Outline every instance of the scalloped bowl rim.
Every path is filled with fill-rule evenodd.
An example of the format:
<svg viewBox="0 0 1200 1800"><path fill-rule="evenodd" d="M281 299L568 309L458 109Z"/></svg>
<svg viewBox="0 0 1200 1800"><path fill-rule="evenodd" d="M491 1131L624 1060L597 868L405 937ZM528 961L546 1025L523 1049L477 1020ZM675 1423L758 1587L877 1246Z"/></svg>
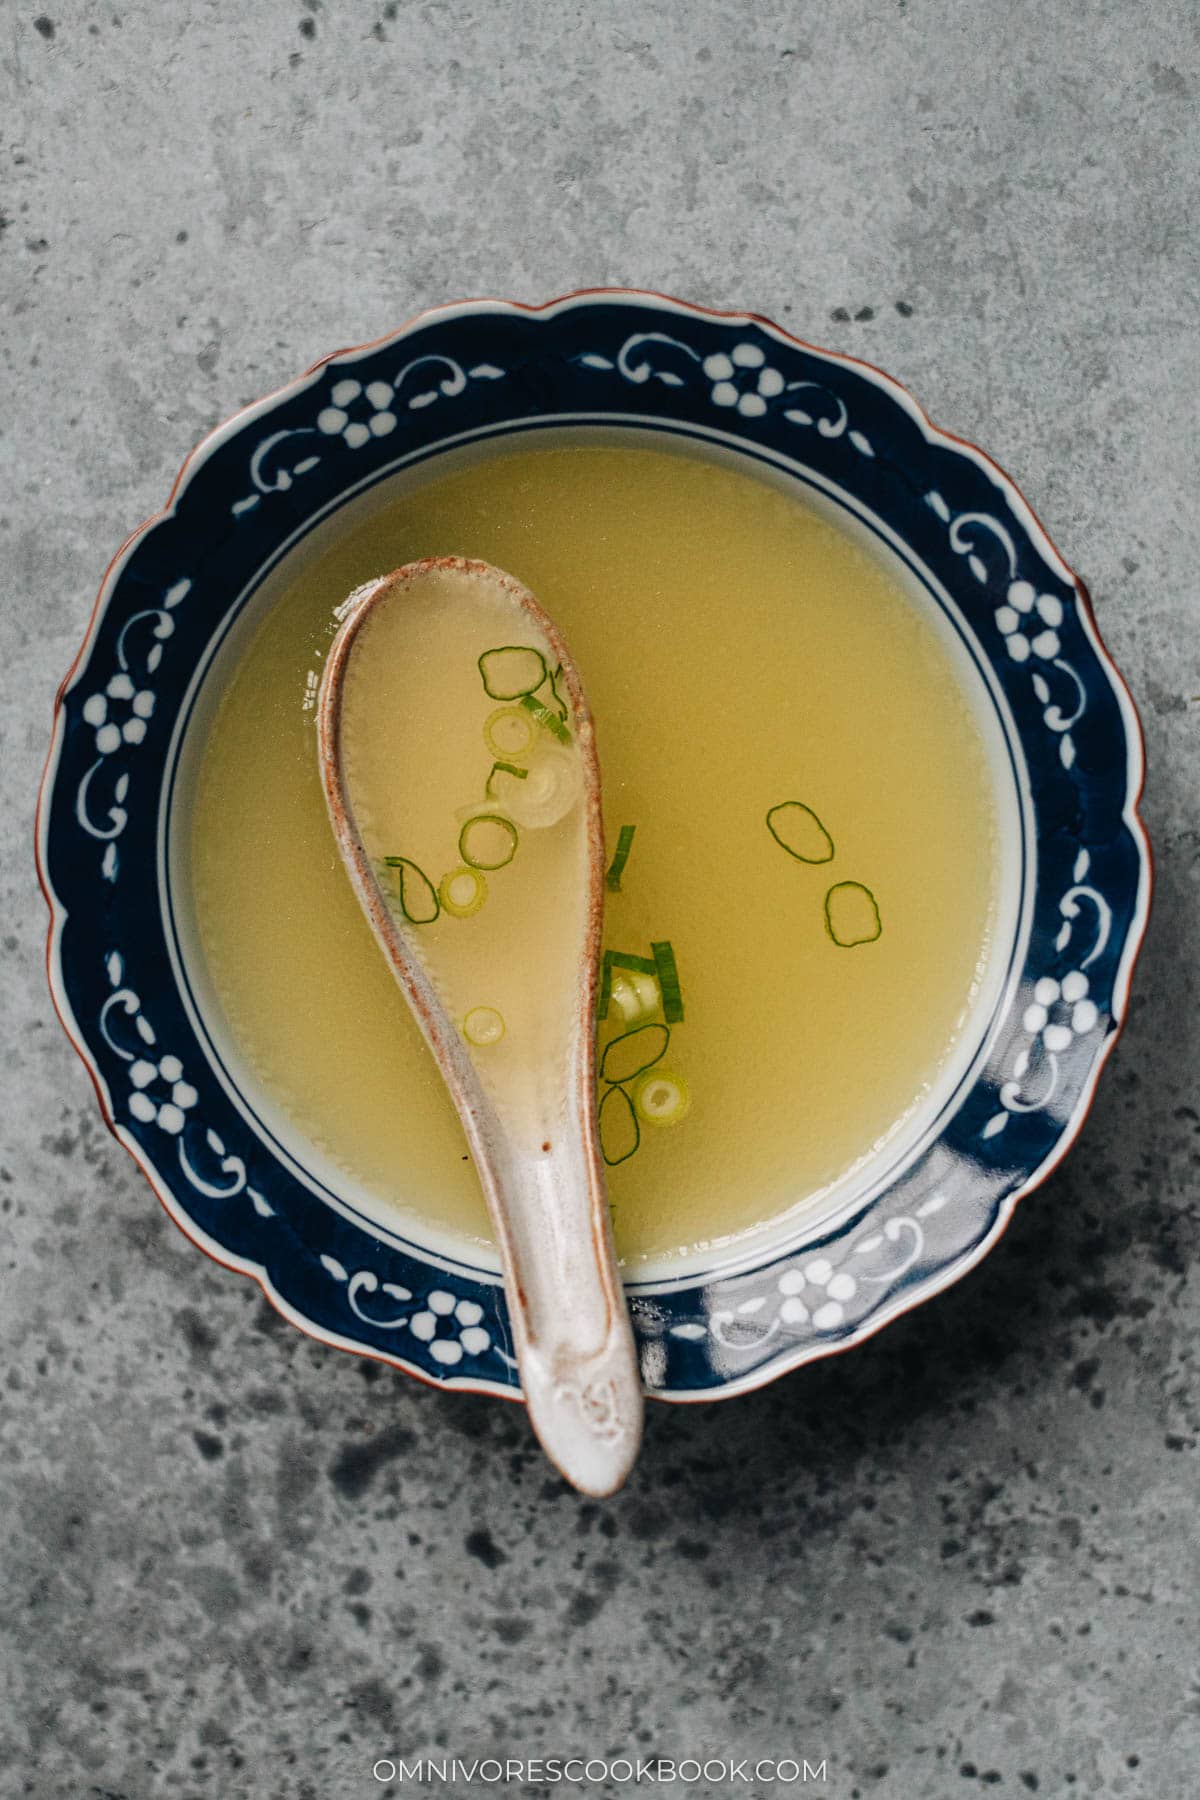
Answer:
<svg viewBox="0 0 1200 1800"><path fill-rule="evenodd" d="M746 326L829 364L851 367L905 411L930 446L944 445L971 459L1000 491L1044 561L1075 592L1080 622L1117 701L1125 737L1127 787L1121 818L1138 852L1138 892L1113 980L1111 1028L1097 1049L1078 1097L1049 1153L998 1204L992 1227L957 1256L881 1306L839 1340L805 1343L713 1388L648 1390L651 1397L678 1404L728 1398L759 1388L808 1362L853 1349L900 1316L956 1282L989 1252L1006 1230L1017 1204L1051 1175L1075 1142L1094 1100L1097 1083L1126 1020L1132 974L1147 928L1153 884L1153 855L1140 810L1145 780L1144 735L1129 688L1103 640L1087 587L1060 553L1040 519L1006 471L977 445L935 424L906 386L864 359L814 345L753 310L710 308L652 290L616 286L577 289L539 304L483 296L426 308L377 338L329 352L295 377L230 414L202 437L183 459L164 505L127 535L105 571L81 644L55 694L52 737L38 794L35 840L37 874L50 915L46 943L47 974L53 1005L65 1032L89 1074L105 1126L133 1158L172 1220L194 1244L220 1265L252 1278L279 1314L316 1341L391 1365L431 1386L521 1400L519 1388L484 1377L450 1376L425 1371L400 1355L357 1341L311 1319L276 1289L265 1266L230 1252L191 1217L131 1132L117 1119L110 1092L75 1017L65 984L60 947L68 912L55 893L47 870L50 802L63 748L66 700L85 665L124 569L147 531L176 514L182 494L213 455L250 423L268 416L284 402L307 391L331 364L360 359L400 341L428 322L507 313L545 316L606 298Z"/></svg>

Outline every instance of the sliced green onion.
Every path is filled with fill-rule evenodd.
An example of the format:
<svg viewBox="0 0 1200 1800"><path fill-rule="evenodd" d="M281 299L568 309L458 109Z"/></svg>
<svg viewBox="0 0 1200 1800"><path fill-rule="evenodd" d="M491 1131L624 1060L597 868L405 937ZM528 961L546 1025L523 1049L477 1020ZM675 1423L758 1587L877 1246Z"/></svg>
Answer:
<svg viewBox="0 0 1200 1800"><path fill-rule="evenodd" d="M468 1011L463 1022L463 1033L469 1043L477 1047L489 1047L500 1041L505 1034L505 1023L501 1014L494 1007L480 1006Z"/></svg>
<svg viewBox="0 0 1200 1800"><path fill-rule="evenodd" d="M601 1150L604 1161L610 1167L623 1163L637 1151L640 1143L640 1125L634 1105L622 1087L610 1086L600 1101L598 1112L598 1124Z"/></svg>
<svg viewBox="0 0 1200 1800"><path fill-rule="evenodd" d="M766 824L773 838L788 855L803 863L818 864L829 862L835 854L833 840L813 810L799 801L788 801L771 808L766 815Z"/></svg>
<svg viewBox="0 0 1200 1800"><path fill-rule="evenodd" d="M657 979L649 974L618 971L612 976L611 997L611 1008L615 1008L626 1025L631 1026L641 1020L649 1018L660 1010L661 995Z"/></svg>
<svg viewBox="0 0 1200 1800"><path fill-rule="evenodd" d="M524 646L502 646L483 652L478 659L478 666L485 691L491 698L499 700L515 700L533 693L547 678L547 667L543 655L535 648Z"/></svg>
<svg viewBox="0 0 1200 1800"><path fill-rule="evenodd" d="M606 885L610 891L620 891L621 879L631 849L636 827L632 825L622 825L619 830L615 854L606 875Z"/></svg>
<svg viewBox="0 0 1200 1800"><path fill-rule="evenodd" d="M485 743L494 756L499 758L525 756L533 748L537 735L536 725L523 710L514 706L497 708L485 721L483 732Z"/></svg>
<svg viewBox="0 0 1200 1800"><path fill-rule="evenodd" d="M520 706L551 734L563 743L570 743L571 734L563 720L530 693L526 693L520 697Z"/></svg>
<svg viewBox="0 0 1200 1800"><path fill-rule="evenodd" d="M572 811L583 792L583 772L581 759L577 753L543 741L529 762L526 779L521 787L505 796L504 809L521 826L540 829L555 825Z"/></svg>
<svg viewBox="0 0 1200 1800"><path fill-rule="evenodd" d="M494 762L485 784L485 793L490 798L496 798L493 785L494 780L498 773L505 773L518 780L527 780L529 770L512 763L498 760Z"/></svg>
<svg viewBox="0 0 1200 1800"><path fill-rule="evenodd" d="M548 681L551 694L561 713L561 718L565 721L569 716L569 709L567 703L558 691L557 682L562 675L562 667L560 663L548 676Z"/></svg>
<svg viewBox="0 0 1200 1800"><path fill-rule="evenodd" d="M654 956L657 976L662 998L663 1017L670 1024L682 1022L684 1018L684 1009L675 958L672 946L668 940L650 945Z"/></svg>
<svg viewBox="0 0 1200 1800"><path fill-rule="evenodd" d="M479 911L487 897L487 884L483 874L476 869L463 865L450 870L443 876L437 891L442 908L454 917L466 918Z"/></svg>
<svg viewBox="0 0 1200 1800"><path fill-rule="evenodd" d="M441 909L437 891L422 870L411 860L401 856L388 856L383 859L386 866L397 871L397 895L402 914L407 921L414 924L430 923L436 920Z"/></svg>
<svg viewBox="0 0 1200 1800"><path fill-rule="evenodd" d="M633 1092L633 1104L638 1120L654 1126L672 1126L678 1124L690 1109L690 1092L683 1078L672 1072L654 1068L639 1081ZM609 1088L608 1093L624 1090Z"/></svg>
<svg viewBox="0 0 1200 1800"><path fill-rule="evenodd" d="M625 1023L632 1024L658 1010L661 998L657 980L657 965L652 959L605 950L597 1015L601 1020L607 1017L611 1005L615 1005Z"/></svg>
<svg viewBox="0 0 1200 1800"><path fill-rule="evenodd" d="M600 1079L611 1084L623 1084L646 1072L662 1059L668 1047L671 1033L668 1027L659 1023L651 1023L637 1027L610 1041L603 1053L600 1066Z"/></svg>
<svg viewBox="0 0 1200 1800"><path fill-rule="evenodd" d="M853 947L875 941L881 936L882 926L878 905L872 891L861 884L847 881L836 884L827 891L824 905L826 929L831 940L840 947Z"/></svg>
<svg viewBox="0 0 1200 1800"><path fill-rule="evenodd" d="M604 1020L608 1014L611 996L612 980L612 964L607 952L602 959L601 978L597 1004L597 1020Z"/></svg>
<svg viewBox="0 0 1200 1800"><path fill-rule="evenodd" d="M518 832L510 820L498 814L482 812L474 814L463 826L459 835L459 851L464 863L475 869L492 871L506 866L515 857L518 841Z"/></svg>

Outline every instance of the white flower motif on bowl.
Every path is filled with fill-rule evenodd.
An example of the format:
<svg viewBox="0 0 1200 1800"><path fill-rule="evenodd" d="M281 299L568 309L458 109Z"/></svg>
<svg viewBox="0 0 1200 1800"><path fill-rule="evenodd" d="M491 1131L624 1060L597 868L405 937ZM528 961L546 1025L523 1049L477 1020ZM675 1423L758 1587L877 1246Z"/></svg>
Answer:
<svg viewBox="0 0 1200 1800"><path fill-rule="evenodd" d="M138 744L145 738L148 720L153 713L155 702L154 692L148 689L137 690L129 674L122 671L113 675L104 690L91 694L83 704L82 716L86 723L94 728L96 748L100 756L109 755L123 744ZM114 709L109 702L128 703L129 716L121 723L111 715Z"/></svg>
<svg viewBox="0 0 1200 1800"><path fill-rule="evenodd" d="M430 1356L441 1365L452 1366L460 1362L464 1355L480 1356L491 1346L490 1334L482 1324L483 1309L477 1302L461 1299L445 1289L435 1289L426 1296L425 1308L413 1314L409 1322L411 1332L419 1340L428 1344ZM453 1335L445 1335L445 1327Z"/></svg>
<svg viewBox="0 0 1200 1800"><path fill-rule="evenodd" d="M855 1277L844 1271L838 1271L829 1259L817 1256L801 1267L788 1268L779 1278L778 1287L784 1297L779 1308L779 1319L786 1324L806 1324L810 1320L817 1330L832 1330L842 1324L845 1314L845 1303L854 1297L858 1286ZM808 1299L802 1298L809 1289Z"/></svg>
<svg viewBox="0 0 1200 1800"><path fill-rule="evenodd" d="M1047 1051L1060 1053L1069 1047L1074 1037L1086 1035L1099 1021L1098 1007L1088 996L1089 978L1079 970L1072 970L1060 980L1045 976L1035 984L1033 1001L1026 1007L1023 1017L1024 1028L1032 1035L1039 1035Z"/></svg>
<svg viewBox="0 0 1200 1800"><path fill-rule="evenodd" d="M703 372L713 384L711 398L714 405L736 409L743 417L757 417L766 414L768 401L784 392L785 384L782 374L766 363L764 351L754 343L745 342L734 345L729 354L715 352L704 359ZM754 377L752 386L745 385L750 376Z"/></svg>
<svg viewBox="0 0 1200 1800"><path fill-rule="evenodd" d="M1026 580L1014 580L1009 585L1006 603L996 610L995 623L1006 640L1009 655L1017 662L1025 662L1031 654L1050 662L1058 656L1061 646L1058 630L1064 618L1063 605L1057 597L1049 594L1038 595L1032 584Z"/></svg>
<svg viewBox="0 0 1200 1800"><path fill-rule="evenodd" d="M156 1063L141 1057L132 1063L128 1071L133 1090L128 1104L133 1118L145 1123L154 1122L168 1134L177 1135L184 1129L186 1113L197 1104L198 1094L194 1086L183 1080L183 1066L175 1055L165 1055ZM166 1083L170 1088L169 1098L159 1101L149 1090L158 1080Z"/></svg>
<svg viewBox="0 0 1200 1800"><path fill-rule="evenodd" d="M318 414L316 422L318 430L328 436L340 435L351 449L361 448L373 437L383 437L392 432L397 424L396 415L391 409L395 391L389 383L381 380L371 381L365 388L354 378L343 378L335 383L330 394L330 404ZM366 416L351 419L351 409Z"/></svg>

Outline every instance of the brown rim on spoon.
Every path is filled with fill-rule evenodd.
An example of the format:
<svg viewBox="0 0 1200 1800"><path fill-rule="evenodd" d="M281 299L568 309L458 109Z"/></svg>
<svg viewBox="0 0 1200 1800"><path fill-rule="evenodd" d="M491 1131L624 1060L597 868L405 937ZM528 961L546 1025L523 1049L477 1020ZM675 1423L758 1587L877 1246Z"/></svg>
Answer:
<svg viewBox="0 0 1200 1800"><path fill-rule="evenodd" d="M630 1470L640 1442L643 1400L632 1329L615 1258L596 1117L595 1011L603 913L604 843L594 726L577 668L554 622L522 583L488 564L460 557L439 557L411 563L357 589L340 610L342 621L325 662L318 698L317 727L320 772L335 837L357 897L439 1067L463 1124L498 1242L522 1389L535 1431L548 1457L574 1486L598 1497L616 1491ZM434 574L486 580L533 622L561 665L583 771L588 885L564 1115L551 1123L536 1157L506 1132L417 952L389 907L354 817L343 768L342 729L345 676L359 631L373 608Z"/></svg>

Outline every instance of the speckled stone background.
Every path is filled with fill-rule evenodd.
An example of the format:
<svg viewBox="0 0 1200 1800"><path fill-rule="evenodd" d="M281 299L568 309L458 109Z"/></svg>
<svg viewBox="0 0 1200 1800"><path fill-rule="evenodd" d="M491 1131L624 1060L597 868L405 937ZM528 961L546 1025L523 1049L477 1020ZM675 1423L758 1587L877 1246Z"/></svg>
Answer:
<svg viewBox="0 0 1200 1800"><path fill-rule="evenodd" d="M1200 1791L1195 1243L1200 1185L1197 1025L1198 667L1198 24L1187 0L837 0L837 4L503 0L187 0L9 0L0 10L0 493L4 1017L0 1253L4 1274L1 1794L49 1800L366 1800L376 1759L397 1753L807 1755L838 1800L1008 1795L1189 1797ZM606 1506L575 1498L542 1464L517 1408L437 1394L306 1341L182 1239L98 1120L88 1080L50 1015L29 839L54 687L77 646L104 563L127 530L161 502L185 450L216 420L336 346L377 335L428 302L483 291L536 300L576 285L623 281L765 311L808 337L876 360L910 384L938 420L983 443L1014 473L1093 590L1102 627L1144 710L1159 891L1129 1023L1079 1147L976 1274L866 1347L726 1406L651 1410L644 1456L626 1492Z"/></svg>

